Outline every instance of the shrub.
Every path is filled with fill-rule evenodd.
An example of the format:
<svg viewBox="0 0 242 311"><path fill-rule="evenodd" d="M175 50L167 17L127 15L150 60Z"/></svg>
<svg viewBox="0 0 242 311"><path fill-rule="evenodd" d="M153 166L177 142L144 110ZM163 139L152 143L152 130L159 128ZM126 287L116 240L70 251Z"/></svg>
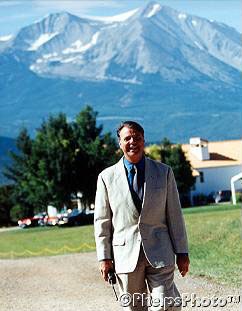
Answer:
<svg viewBox="0 0 242 311"><path fill-rule="evenodd" d="M236 195L236 201L237 203L241 203L242 201L242 193L241 192L237 192Z"/></svg>
<svg viewBox="0 0 242 311"><path fill-rule="evenodd" d="M208 197L204 194L203 193L199 193L199 194L193 196L193 205L196 206L207 205L208 201Z"/></svg>

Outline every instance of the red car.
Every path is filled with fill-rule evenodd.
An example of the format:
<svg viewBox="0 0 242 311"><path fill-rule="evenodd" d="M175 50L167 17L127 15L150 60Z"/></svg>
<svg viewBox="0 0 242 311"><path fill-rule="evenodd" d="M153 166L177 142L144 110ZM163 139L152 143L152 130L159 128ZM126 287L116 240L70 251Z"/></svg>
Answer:
<svg viewBox="0 0 242 311"><path fill-rule="evenodd" d="M25 218L18 221L18 223L19 227L24 228L34 227L44 225L44 221L46 216L46 213L40 213L38 214L37 214L32 217Z"/></svg>

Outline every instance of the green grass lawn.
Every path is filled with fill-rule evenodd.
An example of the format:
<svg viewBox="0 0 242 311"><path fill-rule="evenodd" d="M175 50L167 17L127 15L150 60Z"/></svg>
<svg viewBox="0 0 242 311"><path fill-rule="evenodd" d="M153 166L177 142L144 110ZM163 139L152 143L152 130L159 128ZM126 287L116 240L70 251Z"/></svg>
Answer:
<svg viewBox="0 0 242 311"><path fill-rule="evenodd" d="M58 255L61 254L91 251L95 250L95 246L93 234L93 225L88 226L64 228L52 227L43 227L15 230L0 233L0 258L14 258L38 256Z"/></svg>
<svg viewBox="0 0 242 311"><path fill-rule="evenodd" d="M191 265L190 269L190 273L194 275L205 276L219 282L235 286L240 285L242 268L241 261L242 248L240 237L240 211L239 206L235 206L227 205L219 205L189 208L183 209L188 233ZM37 256L45 256L72 253L91 251L95 250L95 246L93 234L93 225L69 228L53 228L51 227L9 231L0 233L0 258L15 258Z"/></svg>
<svg viewBox="0 0 242 311"><path fill-rule="evenodd" d="M235 286L241 285L241 275L242 269L241 260L242 250L241 241L240 220L241 212L239 206L225 205L209 206L197 208L193 208L185 209L184 211L188 234L189 242L191 265L190 272L195 275L204 276L211 278L221 283L222 282Z"/></svg>

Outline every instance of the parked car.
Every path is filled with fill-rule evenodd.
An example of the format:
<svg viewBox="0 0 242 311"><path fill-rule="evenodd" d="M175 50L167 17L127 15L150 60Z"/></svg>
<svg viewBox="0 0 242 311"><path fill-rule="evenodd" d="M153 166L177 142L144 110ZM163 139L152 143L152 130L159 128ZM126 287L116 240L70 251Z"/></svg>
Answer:
<svg viewBox="0 0 242 311"><path fill-rule="evenodd" d="M45 220L45 225L52 226L53 226L57 225L59 220L57 216L52 216L46 215Z"/></svg>
<svg viewBox="0 0 242 311"><path fill-rule="evenodd" d="M214 197L215 203L226 202L230 201L231 199L231 191L229 190L221 190L216 192L215 191Z"/></svg>
<svg viewBox="0 0 242 311"><path fill-rule="evenodd" d="M92 224L94 219L94 211L81 211L77 209L73 209L71 213L70 212L67 216L63 216L59 221L59 225L73 226L80 225Z"/></svg>
<svg viewBox="0 0 242 311"><path fill-rule="evenodd" d="M40 213L33 216L34 217L29 217L22 219L21 218L18 222L19 227L23 228L27 228L32 227L41 226L45 224L45 221L46 213Z"/></svg>
<svg viewBox="0 0 242 311"><path fill-rule="evenodd" d="M207 203L215 203L215 192L213 191L212 193L211 191L207 197Z"/></svg>
<svg viewBox="0 0 242 311"><path fill-rule="evenodd" d="M71 210L65 211L67 210L62 210L61 212L57 214L58 220L58 225L61 226L66 225L68 221L68 216L71 212Z"/></svg>

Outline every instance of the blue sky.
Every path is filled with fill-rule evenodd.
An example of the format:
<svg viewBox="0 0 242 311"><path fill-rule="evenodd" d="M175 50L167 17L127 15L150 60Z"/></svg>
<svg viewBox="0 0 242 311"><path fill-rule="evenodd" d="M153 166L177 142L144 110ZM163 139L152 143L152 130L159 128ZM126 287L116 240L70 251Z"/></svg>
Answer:
<svg viewBox="0 0 242 311"><path fill-rule="evenodd" d="M143 6L149 2L148 0L72 0L61 0L57 1L47 0L0 0L0 36L3 36L15 33L22 27L42 18L46 15L53 12L66 11L79 16L87 15L92 16L110 16L120 14L133 9ZM160 0L155 1L181 11L225 23L235 28L241 33L241 0Z"/></svg>

